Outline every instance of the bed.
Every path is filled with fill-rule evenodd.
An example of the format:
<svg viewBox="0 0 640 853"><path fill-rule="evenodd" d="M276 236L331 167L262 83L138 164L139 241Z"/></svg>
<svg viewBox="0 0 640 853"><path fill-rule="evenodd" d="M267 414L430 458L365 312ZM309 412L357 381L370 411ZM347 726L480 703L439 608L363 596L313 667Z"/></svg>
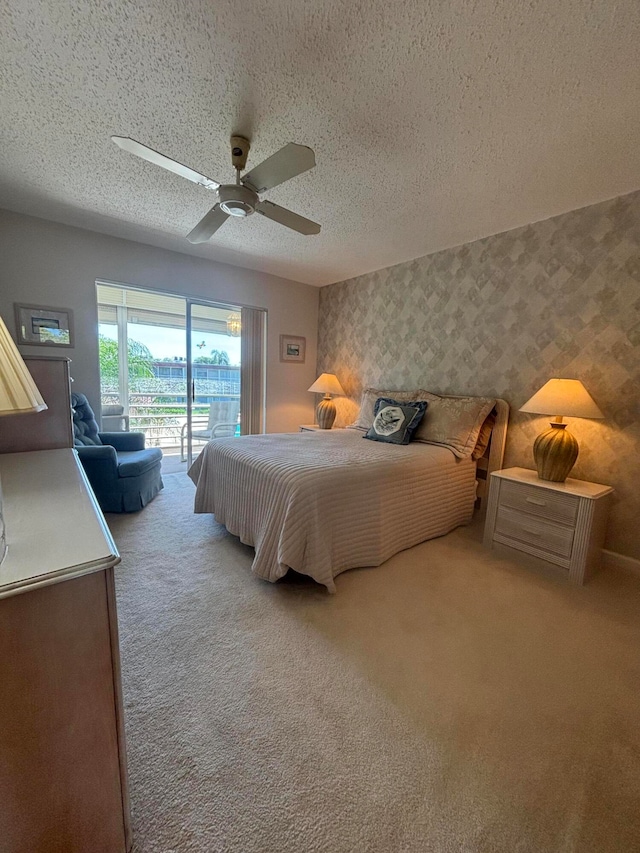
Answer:
<svg viewBox="0 0 640 853"><path fill-rule="evenodd" d="M188 472L196 486L195 513L211 513L228 531L256 550L251 571L265 580L275 582L291 569L309 576L335 593L334 577L350 568L379 565L396 553L470 522L477 496L483 497L487 474L502 467L509 406L497 399L493 411L495 421L486 453L478 462L469 455L459 458L449 447L415 441L401 447L363 439L363 428L248 436L210 441Z"/></svg>

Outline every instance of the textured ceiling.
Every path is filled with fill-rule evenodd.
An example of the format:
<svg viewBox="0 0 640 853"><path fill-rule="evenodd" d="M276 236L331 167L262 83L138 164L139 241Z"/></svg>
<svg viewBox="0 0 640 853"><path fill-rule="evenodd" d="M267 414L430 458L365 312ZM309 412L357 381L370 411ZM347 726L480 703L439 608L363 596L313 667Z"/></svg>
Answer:
<svg viewBox="0 0 640 853"><path fill-rule="evenodd" d="M405 0L130 0L6 0L0 6L0 206L314 284L327 284L640 188L640 6L637 0L503 0ZM232 131L251 137L250 168L291 140L314 148L317 168L267 193L267 197L323 224L319 237L303 237L259 216L226 224L209 243L193 247L184 237L212 205L212 193L121 151L109 140L112 134L130 136L220 181L232 178L227 140Z"/></svg>

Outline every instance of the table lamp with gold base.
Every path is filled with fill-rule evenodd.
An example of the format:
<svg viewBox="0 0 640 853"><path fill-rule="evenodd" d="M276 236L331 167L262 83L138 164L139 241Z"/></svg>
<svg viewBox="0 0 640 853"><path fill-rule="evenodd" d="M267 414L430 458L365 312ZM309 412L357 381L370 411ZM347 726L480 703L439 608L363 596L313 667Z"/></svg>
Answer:
<svg viewBox="0 0 640 853"><path fill-rule="evenodd" d="M323 373L312 385L307 391L324 394L323 399L319 403L316 410L316 418L318 425L321 429L331 429L336 416L336 408L330 395L344 395L344 391L337 377L333 374Z"/></svg>
<svg viewBox="0 0 640 853"><path fill-rule="evenodd" d="M556 416L549 429L541 433L535 440L533 451L539 479L557 482L564 482L574 465L578 456L579 448L577 440L566 428L563 417L604 418L603 414L580 380L555 379L549 381L520 408L521 412L552 415Z"/></svg>

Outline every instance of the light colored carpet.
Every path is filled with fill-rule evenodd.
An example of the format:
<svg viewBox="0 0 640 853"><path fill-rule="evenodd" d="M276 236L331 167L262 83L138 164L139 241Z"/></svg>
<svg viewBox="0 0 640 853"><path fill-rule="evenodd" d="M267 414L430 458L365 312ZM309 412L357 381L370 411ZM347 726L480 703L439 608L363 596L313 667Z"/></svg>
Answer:
<svg viewBox="0 0 640 853"><path fill-rule="evenodd" d="M183 474L166 476L166 490L139 515L107 517L123 556L117 581L135 845L135 853L218 853L440 853L466 851L597 853L640 850L640 579L620 573L602 573L582 589L484 552L476 528L460 530L396 556L382 567L341 574L335 597L302 578L270 585L250 575L252 552L208 517L192 515L193 486Z"/></svg>

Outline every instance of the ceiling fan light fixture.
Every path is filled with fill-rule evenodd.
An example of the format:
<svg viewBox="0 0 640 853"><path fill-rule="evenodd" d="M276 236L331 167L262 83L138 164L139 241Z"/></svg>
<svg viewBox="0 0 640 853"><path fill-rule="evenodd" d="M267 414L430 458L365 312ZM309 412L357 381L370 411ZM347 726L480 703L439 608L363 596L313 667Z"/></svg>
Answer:
<svg viewBox="0 0 640 853"><path fill-rule="evenodd" d="M221 185L218 190L219 206L223 212L231 216L238 217L245 217L251 215L255 210L258 199L257 194L248 188L241 185Z"/></svg>
<svg viewBox="0 0 640 853"><path fill-rule="evenodd" d="M253 212L248 206L241 202L228 201L230 202L224 202L220 204L221 209L230 216L239 217L245 217L249 215Z"/></svg>

